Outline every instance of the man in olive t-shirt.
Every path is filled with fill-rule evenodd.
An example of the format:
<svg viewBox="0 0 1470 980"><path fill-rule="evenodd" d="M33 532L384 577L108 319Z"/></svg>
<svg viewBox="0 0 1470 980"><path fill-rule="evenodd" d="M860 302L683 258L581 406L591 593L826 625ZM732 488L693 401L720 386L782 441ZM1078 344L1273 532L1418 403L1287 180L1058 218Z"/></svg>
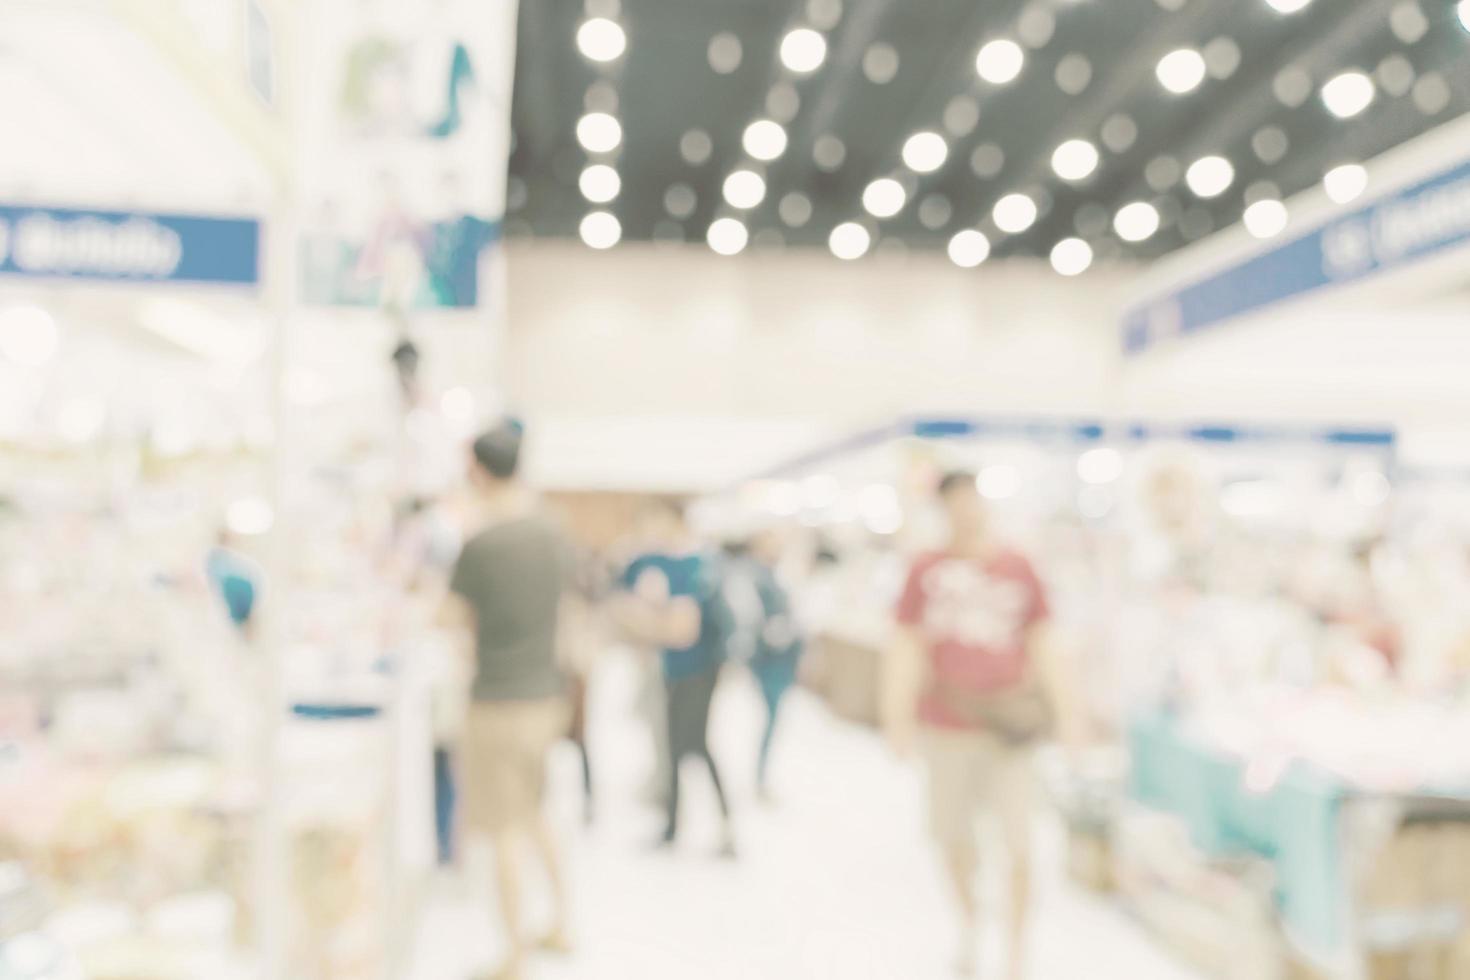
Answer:
<svg viewBox="0 0 1470 980"><path fill-rule="evenodd" d="M553 929L538 945L548 951L566 950L565 897L557 852L541 811L547 756L552 745L567 733L569 716L558 666L558 631L571 574L569 546L551 522L536 512L530 496L515 480L522 434L518 424L506 422L475 440L471 473L482 529L469 538L453 570L443 616L445 623L473 633L475 670L464 740L464 825L468 831L489 834L495 847L498 889L509 948L507 961L494 980L518 980L529 945L521 927L517 842L524 835L535 845L552 883L557 910Z"/></svg>

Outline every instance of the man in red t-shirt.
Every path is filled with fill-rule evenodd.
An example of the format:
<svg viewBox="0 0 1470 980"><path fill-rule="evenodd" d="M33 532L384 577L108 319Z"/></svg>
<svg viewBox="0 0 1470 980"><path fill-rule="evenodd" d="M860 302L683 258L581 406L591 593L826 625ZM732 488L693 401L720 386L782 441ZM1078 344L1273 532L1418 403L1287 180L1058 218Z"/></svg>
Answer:
<svg viewBox="0 0 1470 980"><path fill-rule="evenodd" d="M962 973L973 974L979 930L976 874L979 861L975 819L988 809L998 817L1012 862L1009 912L1011 977L1022 978L1024 942L1029 907L1032 804L1030 745L1051 709L1068 735L1075 717L1051 648L1046 591L1026 558L995 541L972 473L952 473L940 481L939 496L949 522L948 547L914 560L897 611L897 644L885 662L883 721L887 734L900 752L907 753L917 735L929 774L931 825L943 852L964 920L959 966Z"/></svg>

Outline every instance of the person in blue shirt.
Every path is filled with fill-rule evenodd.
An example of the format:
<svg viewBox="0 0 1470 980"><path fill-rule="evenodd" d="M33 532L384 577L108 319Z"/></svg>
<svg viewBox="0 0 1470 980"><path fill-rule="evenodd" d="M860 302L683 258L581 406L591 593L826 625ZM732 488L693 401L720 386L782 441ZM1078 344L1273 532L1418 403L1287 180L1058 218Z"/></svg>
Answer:
<svg viewBox="0 0 1470 980"><path fill-rule="evenodd" d="M209 549L205 559L205 575L212 588L221 601L233 626L248 639L253 637L260 577L257 565L238 550L234 535L227 529L220 529L215 546Z"/></svg>
<svg viewBox="0 0 1470 980"><path fill-rule="evenodd" d="M734 843L729 806L719 771L708 744L708 723L712 701L733 628L732 616L721 594L719 560L701 548L687 525L681 505L662 500L650 505L640 517L640 528L647 550L628 564L621 577L622 595L616 605L616 619L634 639L658 649L667 699L668 787L666 797L666 821L660 844L670 846L677 839L680 795L680 764L691 756L703 762L709 771L722 816L721 854L733 857Z"/></svg>
<svg viewBox="0 0 1470 980"><path fill-rule="evenodd" d="M759 749L757 775L758 793L763 800L770 800L768 773L771 749L780 706L787 692L796 681L799 662L804 650L804 639L793 610L790 596L775 572L782 554L782 539L778 529L766 528L754 534L744 549L743 567L758 603L755 607L758 617L754 623L749 665L760 686L767 710L767 719Z"/></svg>

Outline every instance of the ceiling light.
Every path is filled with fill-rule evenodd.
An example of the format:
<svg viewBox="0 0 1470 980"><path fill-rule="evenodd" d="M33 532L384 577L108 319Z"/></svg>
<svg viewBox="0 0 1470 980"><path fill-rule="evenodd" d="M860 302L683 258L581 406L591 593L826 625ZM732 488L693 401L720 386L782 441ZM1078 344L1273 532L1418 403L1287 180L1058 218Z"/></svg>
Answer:
<svg viewBox="0 0 1470 980"><path fill-rule="evenodd" d="M1156 68L1156 74L1161 85L1171 93L1183 95L1193 91L1201 85L1207 73L1207 67L1204 59L1198 51L1188 48L1182 48L1169 53L1160 60Z"/></svg>
<svg viewBox="0 0 1470 980"><path fill-rule="evenodd" d="M1321 94L1322 100L1330 112L1335 116L1342 119L1354 117L1366 110L1374 100L1376 91L1372 78L1361 72L1353 71L1337 75L1322 86Z"/></svg>
<svg viewBox="0 0 1470 980"><path fill-rule="evenodd" d="M1430 22L1417 0L1401 0L1390 12L1389 21L1392 32L1405 45L1416 45L1431 29Z"/></svg>
<svg viewBox="0 0 1470 980"><path fill-rule="evenodd" d="M1067 238L1057 243L1051 252L1050 259L1054 270L1064 276L1076 276L1086 271L1093 262L1093 249L1087 242L1079 238Z"/></svg>
<svg viewBox="0 0 1470 980"><path fill-rule="evenodd" d="M1358 164L1343 164L1328 171L1324 177L1324 188L1329 198L1334 202L1340 204L1347 204L1359 197L1367 188L1368 176L1365 168Z"/></svg>
<svg viewBox="0 0 1470 980"><path fill-rule="evenodd" d="M1065 142L1056 149L1051 160L1054 172L1062 179L1070 181L1080 181L1093 174L1099 163L1099 154L1097 148L1086 140L1074 139Z"/></svg>
<svg viewBox="0 0 1470 980"><path fill-rule="evenodd" d="M864 255L871 245L871 235L865 227L855 222L846 222L835 227L829 236L829 246L834 256L846 260L854 260Z"/></svg>
<svg viewBox="0 0 1470 980"><path fill-rule="evenodd" d="M954 97L946 106L943 115L944 126L953 136L962 137L972 132L978 123L980 113L978 104L972 97L962 95Z"/></svg>
<svg viewBox="0 0 1470 980"><path fill-rule="evenodd" d="M1292 14L1300 11L1307 7L1313 0L1266 0L1267 4L1275 11L1282 14Z"/></svg>
<svg viewBox="0 0 1470 980"><path fill-rule="evenodd" d="M1211 155L1201 158L1191 165L1186 172L1186 182L1192 192L1198 197L1207 199L1217 197L1228 189L1234 181L1235 174L1233 166L1225 157Z"/></svg>
<svg viewBox="0 0 1470 980"><path fill-rule="evenodd" d="M725 217L716 220L710 226L707 233L707 240L712 250L722 255L731 256L741 252L747 245L749 238L748 230L744 224L735 218Z"/></svg>
<svg viewBox="0 0 1470 980"><path fill-rule="evenodd" d="M918 173L930 173L940 168L946 160L948 151L947 143L940 134L930 131L923 131L910 136L902 148L902 156L905 164Z"/></svg>
<svg viewBox="0 0 1470 980"><path fill-rule="evenodd" d="M948 223L953 214L953 207L948 199L943 194L931 193L920 202L918 212L920 223L926 228L932 231L938 231Z"/></svg>
<svg viewBox="0 0 1470 980"><path fill-rule="evenodd" d="M709 159L713 149L712 141L709 135L702 129L692 129L685 132L680 139L680 152L685 161L695 166L701 165Z"/></svg>
<svg viewBox="0 0 1470 980"><path fill-rule="evenodd" d="M791 71L803 74L817 70L825 60L827 49L826 40L820 33L809 28L797 28L787 33L781 42L780 55L783 64Z"/></svg>
<svg viewBox="0 0 1470 980"><path fill-rule="evenodd" d="M1138 127L1135 121L1128 115L1120 113L1112 116L1104 122L1101 132L1103 143L1115 153L1126 153L1134 144L1138 137Z"/></svg>
<svg viewBox="0 0 1470 980"><path fill-rule="evenodd" d="M813 144L813 159L818 167L829 172L835 171L841 167L846 157L846 147L840 138L830 134L826 134L817 138Z"/></svg>
<svg viewBox="0 0 1470 980"><path fill-rule="evenodd" d="M1265 199L1250 205L1244 212L1243 220L1247 229L1253 236L1263 239L1271 238L1281 233L1287 225L1289 216L1286 207L1279 199Z"/></svg>
<svg viewBox="0 0 1470 980"><path fill-rule="evenodd" d="M758 206L765 197L766 189L765 181L759 174L749 170L738 170L728 176L723 185L723 193L726 201L733 207L744 210Z"/></svg>
<svg viewBox="0 0 1470 980"><path fill-rule="evenodd" d="M1137 201L1126 205L1119 210L1114 219L1113 226L1119 237L1128 242L1135 243L1145 241L1157 232L1160 226L1161 218L1157 208L1148 202Z"/></svg>
<svg viewBox="0 0 1470 980"><path fill-rule="evenodd" d="M770 161L777 159L784 153L787 145L787 133L781 125L768 119L752 122L745 130L743 136L743 145L747 153L757 160Z"/></svg>
<svg viewBox="0 0 1470 980"><path fill-rule="evenodd" d="M583 170L579 179L579 187L584 197L591 202L600 204L609 202L616 198L620 191L621 183L619 174L613 167L603 164L593 164Z"/></svg>
<svg viewBox="0 0 1470 980"><path fill-rule="evenodd" d="M626 49L626 37L623 28L612 20L598 17L585 21L578 30L576 38L578 48L585 57L595 62L611 62L620 57Z"/></svg>
<svg viewBox="0 0 1470 980"><path fill-rule="evenodd" d="M1457 5L1457 15L1460 23L1465 30L1470 31L1470 0L1461 0Z"/></svg>
<svg viewBox="0 0 1470 980"><path fill-rule="evenodd" d="M1069 95L1079 95L1090 85L1093 74L1092 65L1086 57L1076 52L1063 57L1056 67L1055 80L1060 90Z"/></svg>
<svg viewBox="0 0 1470 980"><path fill-rule="evenodd" d="M765 103L767 111L777 123L788 123L796 117L800 108L800 96L795 86L789 81L784 80L773 85L766 98Z"/></svg>
<svg viewBox="0 0 1470 980"><path fill-rule="evenodd" d="M741 62L743 53L741 43L738 37L728 32L723 32L716 35L711 39L707 48L707 59L711 69L718 74L727 75L737 70Z"/></svg>
<svg viewBox="0 0 1470 980"><path fill-rule="evenodd" d="M898 181L891 178L880 178L868 184L863 194L862 200L864 209L877 218L890 218L902 210L906 201L907 195L903 186Z"/></svg>
<svg viewBox="0 0 1470 980"><path fill-rule="evenodd" d="M1266 126L1254 133L1251 142L1253 151L1262 162L1271 165L1278 163L1286 156L1290 149L1290 140L1284 130L1276 126Z"/></svg>
<svg viewBox="0 0 1470 980"><path fill-rule="evenodd" d="M1163 155L1152 160L1145 166L1145 179L1152 190L1162 193L1172 189L1182 177L1182 169L1177 159L1171 156Z"/></svg>
<svg viewBox="0 0 1470 980"><path fill-rule="evenodd" d="M988 180L994 178L1004 169L1005 159L1004 152L1001 147L993 143L982 143L973 150L970 160L971 169L977 177Z"/></svg>
<svg viewBox="0 0 1470 980"><path fill-rule="evenodd" d="M1275 75L1272 83L1273 93L1282 104L1289 108L1297 108L1304 104L1311 95L1313 84L1312 75L1299 65L1288 65Z"/></svg>
<svg viewBox="0 0 1470 980"><path fill-rule="evenodd" d="M875 84L886 84L892 81L898 71L900 63L898 52L890 45L879 42L870 46L865 53L862 62L862 69L868 80Z"/></svg>
<svg viewBox="0 0 1470 980"><path fill-rule="evenodd" d="M998 39L985 44L978 52L976 60L976 71L983 80L992 84L1001 85L1011 82L1019 75L1024 65L1025 57L1024 51L1016 42L1006 39Z"/></svg>
<svg viewBox="0 0 1470 980"><path fill-rule="evenodd" d="M810 219L812 212L812 203L807 196L799 192L790 192L783 197L779 203L778 212L782 220L790 227L797 228L804 226Z"/></svg>
<svg viewBox="0 0 1470 980"><path fill-rule="evenodd" d="M621 227L617 218L611 213L604 211L595 211L585 216L580 223L579 232L584 243L595 249L607 249L617 244L621 237Z"/></svg>
<svg viewBox="0 0 1470 980"><path fill-rule="evenodd" d="M1229 36L1220 36L1207 43L1202 52L1210 76L1219 80L1229 79L1238 69L1243 56L1239 45Z"/></svg>
<svg viewBox="0 0 1470 980"><path fill-rule="evenodd" d="M992 216L998 228L1008 233L1019 234L1030 228L1037 219L1038 209L1034 200L1024 193L1012 193L1001 198L994 207Z"/></svg>
<svg viewBox="0 0 1470 980"><path fill-rule="evenodd" d="M664 194L664 204L666 209L673 217L682 219L690 216L696 208L698 201L696 193L693 188L681 182L671 185Z"/></svg>
<svg viewBox="0 0 1470 980"><path fill-rule="evenodd" d="M578 141L587 152L598 153L610 152L618 147L622 139L621 125L615 117L603 112L593 112L580 117L576 127L576 134Z"/></svg>
<svg viewBox="0 0 1470 980"><path fill-rule="evenodd" d="M983 263L989 256L991 248L988 238L978 230L968 229L959 232L952 237L948 246L948 253L950 260L962 268L973 268Z"/></svg>
<svg viewBox="0 0 1470 980"><path fill-rule="evenodd" d="M1424 114L1430 116L1436 115L1445 110L1452 98L1452 90L1444 75L1436 71L1431 71L1426 73L1415 82L1412 91L1413 100L1417 108Z"/></svg>
<svg viewBox="0 0 1470 980"><path fill-rule="evenodd" d="M51 313L39 306L28 305L12 307L0 312L0 354L18 366L30 368L41 368L54 357L59 346L59 331L55 320Z"/></svg>

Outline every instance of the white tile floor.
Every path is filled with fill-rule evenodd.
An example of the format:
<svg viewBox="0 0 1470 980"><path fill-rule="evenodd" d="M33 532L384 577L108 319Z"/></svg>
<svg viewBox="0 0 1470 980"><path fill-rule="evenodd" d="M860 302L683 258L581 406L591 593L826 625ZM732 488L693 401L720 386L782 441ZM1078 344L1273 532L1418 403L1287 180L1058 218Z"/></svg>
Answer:
<svg viewBox="0 0 1470 980"><path fill-rule="evenodd" d="M738 810L741 858L732 864L714 858L714 802L703 773L691 768L680 850L673 854L648 854L647 845L659 827L658 815L636 801L652 752L631 711L637 675L629 660L613 659L595 677L592 729L601 810L595 827L580 828L577 760L569 746L557 751L552 807L565 841L575 905L576 956L534 962L530 980L946 980L953 975L953 916L921 824L921 779L914 767L897 762L871 734L838 722L805 693L793 692L784 713L774 776L781 803L770 809L756 805L751 793L760 709L754 686L736 669L722 682L714 725L716 751ZM1056 836L1045 823L1038 826L1042 863L1031 959L1033 980L1124 977L1128 980L1197 980L1112 906L1070 887L1059 872ZM464 980L496 963L499 949L484 858L472 858L469 882L441 883L424 914L410 980ZM986 935L983 978L997 977L997 937Z"/></svg>

